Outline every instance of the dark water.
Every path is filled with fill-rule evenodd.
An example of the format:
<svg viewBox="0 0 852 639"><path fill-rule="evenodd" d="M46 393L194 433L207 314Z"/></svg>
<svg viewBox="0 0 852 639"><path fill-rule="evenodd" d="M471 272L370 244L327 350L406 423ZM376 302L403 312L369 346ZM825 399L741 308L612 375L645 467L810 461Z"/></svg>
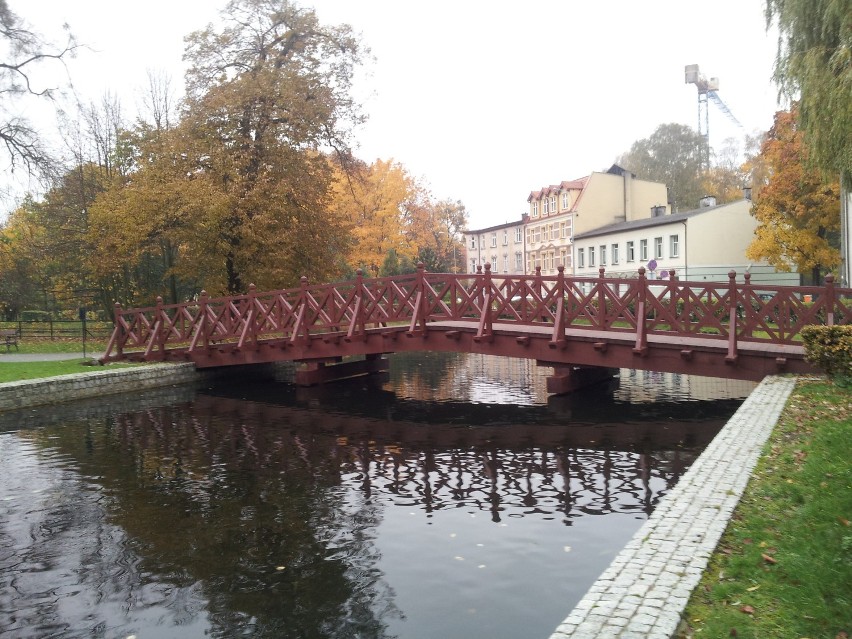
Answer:
<svg viewBox="0 0 852 639"><path fill-rule="evenodd" d="M544 393L544 373L529 362L452 354L392 358L390 380L346 383L306 391L281 382L232 381L201 389L178 388L0 416L0 635L4 637L312 637L488 638L547 637L739 405L754 384L622 371L620 386L587 391L574 398L549 398Z"/></svg>

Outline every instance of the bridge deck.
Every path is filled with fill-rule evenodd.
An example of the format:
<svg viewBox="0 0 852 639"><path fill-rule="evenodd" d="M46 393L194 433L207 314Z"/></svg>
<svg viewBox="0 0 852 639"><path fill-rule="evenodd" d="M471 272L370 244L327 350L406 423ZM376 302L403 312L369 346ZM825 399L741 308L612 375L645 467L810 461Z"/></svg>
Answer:
<svg viewBox="0 0 852 639"><path fill-rule="evenodd" d="M829 275L823 287L777 287L752 285L748 274L740 285L731 271L728 282L647 281L642 268L634 279L590 278L553 277L491 274L487 266L484 274L426 274L421 267L416 274L372 279L357 277L354 281L310 286L304 277L299 288L260 293L252 287L247 295L213 299L203 292L196 301L125 311L116 306L115 329L104 360L192 360L199 368L289 360L305 362L315 367L353 356L375 356L396 351L456 351L532 359L566 373L573 367L628 368L754 380L776 373L814 373L814 367L805 361L801 330L811 324L847 324L852 322L852 289L835 288Z"/></svg>

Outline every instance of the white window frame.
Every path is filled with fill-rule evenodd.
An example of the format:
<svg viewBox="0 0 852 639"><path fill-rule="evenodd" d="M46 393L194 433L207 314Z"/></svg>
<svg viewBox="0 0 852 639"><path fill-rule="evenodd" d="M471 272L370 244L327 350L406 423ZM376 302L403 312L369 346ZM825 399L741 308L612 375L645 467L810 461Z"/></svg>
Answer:
<svg viewBox="0 0 852 639"><path fill-rule="evenodd" d="M679 258L679 234L673 234L669 236L669 248L670 258Z"/></svg>
<svg viewBox="0 0 852 639"><path fill-rule="evenodd" d="M522 241L523 236L522 227L518 226L515 230L515 243L521 243Z"/></svg>
<svg viewBox="0 0 852 639"><path fill-rule="evenodd" d="M538 218L539 212L538 201L533 201L532 204L532 217L534 218Z"/></svg>
<svg viewBox="0 0 852 639"><path fill-rule="evenodd" d="M578 268L585 268L585 260L584 249L578 247L577 252L577 264Z"/></svg>
<svg viewBox="0 0 852 639"><path fill-rule="evenodd" d="M663 259L663 237L654 237L654 259Z"/></svg>
<svg viewBox="0 0 852 639"><path fill-rule="evenodd" d="M614 242L611 246L611 265L619 265L619 244Z"/></svg>
<svg viewBox="0 0 852 639"><path fill-rule="evenodd" d="M595 247L591 246L589 248L588 246L588 251L589 267L595 267Z"/></svg>
<svg viewBox="0 0 852 639"><path fill-rule="evenodd" d="M565 192L562 195L562 209L565 210L569 208L570 204L570 198L569 193Z"/></svg>
<svg viewBox="0 0 852 639"><path fill-rule="evenodd" d="M497 246L497 233L493 231L491 239L491 246L492 248Z"/></svg>
<svg viewBox="0 0 852 639"><path fill-rule="evenodd" d="M648 240L643 238L640 242L639 248L640 258L639 256L640 261L644 262L648 260Z"/></svg>

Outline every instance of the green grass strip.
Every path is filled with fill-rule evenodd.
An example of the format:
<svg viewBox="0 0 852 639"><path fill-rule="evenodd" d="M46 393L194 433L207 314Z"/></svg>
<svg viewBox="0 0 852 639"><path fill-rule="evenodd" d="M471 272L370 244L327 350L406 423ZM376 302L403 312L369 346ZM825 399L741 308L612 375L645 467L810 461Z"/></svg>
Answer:
<svg viewBox="0 0 852 639"><path fill-rule="evenodd" d="M3 362L0 357L0 383L57 376L75 373L90 372L104 369L103 367L91 365L90 360L74 359L70 360L26 362ZM110 364L109 368L122 368L131 365L119 364Z"/></svg>
<svg viewBox="0 0 852 639"><path fill-rule="evenodd" d="M677 635L680 639L737 637L747 639L847 639L852 633L852 471L849 454L852 437L852 392L825 381L800 381L768 442L744 496L684 614L685 622Z"/></svg>

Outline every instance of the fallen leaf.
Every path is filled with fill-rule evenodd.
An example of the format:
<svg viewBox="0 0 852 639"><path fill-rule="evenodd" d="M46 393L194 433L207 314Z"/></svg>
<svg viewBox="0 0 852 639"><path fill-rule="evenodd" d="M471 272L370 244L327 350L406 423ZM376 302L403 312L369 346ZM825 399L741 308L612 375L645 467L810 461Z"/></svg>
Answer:
<svg viewBox="0 0 852 639"><path fill-rule="evenodd" d="M844 631L840 631L836 636L835 639L849 639L849 637L848 633Z"/></svg>
<svg viewBox="0 0 852 639"><path fill-rule="evenodd" d="M760 588L760 585L757 585L747 588L747 592L751 592L755 591Z"/></svg>
<svg viewBox="0 0 852 639"><path fill-rule="evenodd" d="M843 525L848 527L849 525L850 527L850 520L846 519L842 517L838 517L838 521Z"/></svg>
<svg viewBox="0 0 852 639"><path fill-rule="evenodd" d="M749 605L745 605L740 608L740 611L746 614L752 615L755 613L755 609L751 606Z"/></svg>
<svg viewBox="0 0 852 639"><path fill-rule="evenodd" d="M771 556L764 553L762 553L761 556L764 561L770 564L776 564L777 560Z"/></svg>

